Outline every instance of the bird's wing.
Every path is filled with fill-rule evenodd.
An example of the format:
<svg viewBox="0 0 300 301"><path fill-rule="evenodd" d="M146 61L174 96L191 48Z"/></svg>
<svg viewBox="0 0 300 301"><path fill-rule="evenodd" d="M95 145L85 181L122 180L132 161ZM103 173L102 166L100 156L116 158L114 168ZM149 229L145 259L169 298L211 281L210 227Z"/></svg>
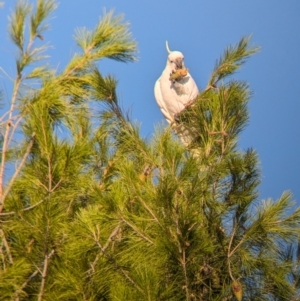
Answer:
<svg viewBox="0 0 300 301"><path fill-rule="evenodd" d="M198 88L194 80L190 74L189 72L187 75L189 78L189 84L190 96L190 100L192 100L196 98L198 96L199 92Z"/></svg>
<svg viewBox="0 0 300 301"><path fill-rule="evenodd" d="M163 107L168 113L168 115L172 117L170 118L171 122L174 121L174 116L180 112L184 109L184 98L188 98L188 95L183 95L179 93L176 90L172 84L169 78L170 76L170 71L166 68L163 72L157 84L159 85L159 89L161 96L161 100ZM179 83L179 90L182 90L183 86Z"/></svg>
<svg viewBox="0 0 300 301"><path fill-rule="evenodd" d="M180 100L183 105L184 105L192 100L196 98L199 92L198 88L194 80L190 74L189 72L186 76L177 81L173 83L173 86L176 91L179 96L180 94Z"/></svg>
<svg viewBox="0 0 300 301"><path fill-rule="evenodd" d="M156 81L155 85L154 90L155 97L159 107L162 113L166 119L168 123L171 123L173 120L172 116L170 114L167 109L165 105L166 105L163 98L161 91L160 78Z"/></svg>

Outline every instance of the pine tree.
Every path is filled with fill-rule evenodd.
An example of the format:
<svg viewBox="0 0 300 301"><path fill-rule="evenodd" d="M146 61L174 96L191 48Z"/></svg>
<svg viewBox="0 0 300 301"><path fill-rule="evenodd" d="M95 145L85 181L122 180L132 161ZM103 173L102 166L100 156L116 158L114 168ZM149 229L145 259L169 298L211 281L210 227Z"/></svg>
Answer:
<svg viewBox="0 0 300 301"><path fill-rule="evenodd" d="M190 300L299 300L299 249L298 244L300 209L295 209L289 192L285 192L278 200L258 200L258 188L260 177L257 153L252 149L238 150L238 137L248 121L247 105L251 95L247 83L233 79L233 73L258 49L249 47L249 38L242 38L237 45L227 48L217 63L205 90L201 92L196 101L178 116L178 122L193 133L193 140L188 149L182 145L170 128L158 128L151 140L143 139L138 128L122 110L116 95L116 80L111 76L103 76L97 66L99 60L109 58L122 62L135 61L136 44L121 16L116 16L111 12L105 14L93 30L76 30L76 41L82 52L75 55L61 72L55 72L42 63L45 46L36 47L36 39L43 39L47 19L56 7L55 0L38 0L34 6L19 0L11 17L9 28L12 40L20 52L16 62L16 73L10 106L1 118L0 217L0 300Z"/></svg>

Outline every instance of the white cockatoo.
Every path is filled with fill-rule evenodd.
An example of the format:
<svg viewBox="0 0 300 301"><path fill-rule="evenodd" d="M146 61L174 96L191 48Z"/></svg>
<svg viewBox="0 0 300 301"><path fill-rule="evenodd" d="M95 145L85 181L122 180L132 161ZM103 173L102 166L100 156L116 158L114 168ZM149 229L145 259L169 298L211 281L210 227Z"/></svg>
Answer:
<svg viewBox="0 0 300 301"><path fill-rule="evenodd" d="M198 95L199 91L195 82L188 71L184 66L184 55L178 51L169 51L168 42L166 42L166 47L169 54L167 61L166 66L161 75L155 83L154 92L156 100L161 111L168 123L173 124L177 114L181 112L187 105L192 103ZM189 144L190 140L186 132L186 130L177 126L172 126L185 145ZM176 74L176 70L186 70L185 74L173 80L172 74Z"/></svg>

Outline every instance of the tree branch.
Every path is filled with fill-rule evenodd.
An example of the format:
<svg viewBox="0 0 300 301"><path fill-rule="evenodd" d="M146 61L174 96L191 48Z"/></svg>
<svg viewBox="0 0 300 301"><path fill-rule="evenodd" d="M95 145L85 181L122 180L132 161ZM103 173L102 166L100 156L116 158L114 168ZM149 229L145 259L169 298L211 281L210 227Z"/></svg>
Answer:
<svg viewBox="0 0 300 301"><path fill-rule="evenodd" d="M18 127L19 124L23 118L23 116L15 116L12 118L17 118L17 120L13 123L11 123L11 127L13 128L11 132L10 138L9 139L8 144L10 144L14 135L15 132Z"/></svg>
<svg viewBox="0 0 300 301"><path fill-rule="evenodd" d="M153 244L154 244L152 240L151 240L142 233L133 225L127 221L122 217L122 221L128 225L130 227L140 236L150 243Z"/></svg>
<svg viewBox="0 0 300 301"><path fill-rule="evenodd" d="M191 300L190 298L189 287L189 283L187 275L186 264L186 257L185 248L183 248L182 251L182 259L180 260L183 270L184 274L185 284L184 288L186 293L186 299L187 301Z"/></svg>
<svg viewBox="0 0 300 301"><path fill-rule="evenodd" d="M42 200L35 204L31 206L25 208L21 210L22 212L31 210L32 209L36 207L45 201L45 199L42 199ZM18 213L14 211L12 211L10 212L0 213L0 216L8 216L13 215Z"/></svg>
<svg viewBox="0 0 300 301"><path fill-rule="evenodd" d="M38 269L34 271L30 276L21 286L17 291L16 294L15 301L20 301L20 299L19 295L22 291L27 285L31 280L32 279L39 273L39 270Z"/></svg>
<svg viewBox="0 0 300 301"><path fill-rule="evenodd" d="M0 235L2 239L4 247L5 247L8 257L10 264L13 264L13 260L10 250L8 243L6 239L5 234L3 230L4 229L0 229Z"/></svg>
<svg viewBox="0 0 300 301"><path fill-rule="evenodd" d="M15 81L12 99L10 108L9 113L8 119L6 123L5 133L4 136L3 143L1 160L0 173L0 212L2 211L3 207L4 198L3 195L3 186L4 172L6 161L6 155L8 148L9 145L11 124L17 98L21 82L21 74L18 74L16 79Z"/></svg>
<svg viewBox="0 0 300 301"><path fill-rule="evenodd" d="M229 255L227 256L231 257L242 243L243 243L245 239L245 235L234 248L230 253L228 251Z"/></svg>
<svg viewBox="0 0 300 301"><path fill-rule="evenodd" d="M20 172L23 167L30 152L33 146L35 133L33 133L31 137L31 139L27 147L26 152L21 162L11 179L3 194L3 188L2 186L2 192L0 202L0 213L1 213L4 207L4 202L6 197L10 191L11 188L13 184ZM1 180L3 180L3 178L1 178L1 173L0 175L0 186L2 185Z"/></svg>
<svg viewBox="0 0 300 301"><path fill-rule="evenodd" d="M15 301L20 301L20 299L19 295L22 291L28 284L38 273L42 273L38 267L29 277L21 286L17 291L16 294ZM49 260L54 254L54 250L52 250L48 256L47 260Z"/></svg>
<svg viewBox="0 0 300 301"><path fill-rule="evenodd" d="M45 257L43 266L42 279L40 289L40 291L38 295L38 301L42 301L43 297L45 284L46 280L48 267L49 263L49 259L53 256L54 252L54 248L50 253L51 254L46 254Z"/></svg>
<svg viewBox="0 0 300 301"><path fill-rule="evenodd" d="M153 212L141 198L139 198L141 203L142 203L142 204L147 210L158 224L162 227L162 226L158 219Z"/></svg>
<svg viewBox="0 0 300 301"><path fill-rule="evenodd" d="M116 269L120 271L130 283L132 283L144 296L145 294L145 293L142 289L129 275L124 269L119 266L115 260L111 256L107 255L104 249L98 240L96 243L102 252L105 257L110 261L112 262Z"/></svg>
<svg viewBox="0 0 300 301"><path fill-rule="evenodd" d="M103 252L101 253L105 252L108 247L110 243L113 239L118 233L121 227L121 226L119 223L112 232L108 238L106 242L101 251ZM95 267L99 259L99 255L98 253L95 259L91 265L91 269L88 270L87 273L89 275L93 272L95 271ZM98 240L95 241L98 242Z"/></svg>

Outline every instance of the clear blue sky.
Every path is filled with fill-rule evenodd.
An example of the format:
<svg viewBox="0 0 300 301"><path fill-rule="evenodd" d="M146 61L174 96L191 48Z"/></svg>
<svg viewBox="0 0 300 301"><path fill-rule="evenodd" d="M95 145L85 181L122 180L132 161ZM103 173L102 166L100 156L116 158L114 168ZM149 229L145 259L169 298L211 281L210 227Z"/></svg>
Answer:
<svg viewBox="0 0 300 301"><path fill-rule="evenodd" d="M250 59L236 76L249 82L254 95L250 103L250 122L240 138L240 149L251 147L257 150L261 161L262 183L259 189L261 198L278 198L284 190L291 190L296 200L300 203L300 84L300 0L279 1L269 0L264 1L258 0L245 1L237 0L187 0L183 1L173 0L80 0L74 1L60 0L60 4L51 21L51 30L45 34L45 40L54 46L49 52L51 56L50 63L56 70L61 70L77 49L72 37L76 27L94 28L104 9L109 10L114 8L116 13L125 13L125 19L131 23L131 30L139 48L139 59L137 63L123 64L108 60L100 62L100 70L105 74L109 73L115 75L119 81L118 94L125 109L131 109L133 119L137 120L141 125L143 136L151 137L155 126L162 123L163 118L156 104L153 93L153 86L165 65L166 59L165 40L169 41L170 49L184 52L186 65L200 88L204 88L216 61L220 56L226 46L238 42L241 36L252 34L252 42L254 46L261 46L261 52ZM7 17L16 1L11 0L1 1L6 3L0 10L0 64L10 75L14 74L13 58L16 51L11 45L7 33ZM5 76L0 73L0 88L9 94L9 88Z"/></svg>

